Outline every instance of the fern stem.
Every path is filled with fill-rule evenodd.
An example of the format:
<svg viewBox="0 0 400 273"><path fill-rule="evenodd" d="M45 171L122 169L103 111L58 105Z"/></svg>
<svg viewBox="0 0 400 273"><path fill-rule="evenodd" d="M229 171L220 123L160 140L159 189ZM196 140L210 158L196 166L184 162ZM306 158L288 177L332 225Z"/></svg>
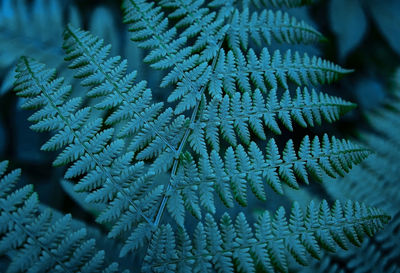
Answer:
<svg viewBox="0 0 400 273"><path fill-rule="evenodd" d="M173 167L169 181L165 191L166 193L169 192L172 187L172 182L176 174L177 169L180 155L185 147L188 138L191 130L196 118L198 112L202 97L206 89L207 85L203 85L199 91L199 95L196 99L196 104L192 113L189 124L186 129L184 136L179 146L174 160ZM159 209L155 219L154 226L158 227L167 202L168 201L168 197L165 193ZM212 65L212 71L214 71L217 63L218 56L213 59ZM218 47L221 49L224 39L220 39ZM232 13L229 19L228 17L228 21L230 21L232 17Z"/></svg>
<svg viewBox="0 0 400 273"><path fill-rule="evenodd" d="M190 131L190 125L194 123L201 100L201 96L204 92L206 86L203 86L200 92L201 95L197 97L196 105L192 113L189 125L186 129L184 136L178 148L179 149L173 149L175 152L175 157L172 170L171 175L162 200L159 208L155 217L153 225L154 227L158 227L162 216L165 209L166 204L168 200L168 196L165 194L172 188L172 181L176 174L177 168L178 170L179 157L187 141ZM132 6L136 8L137 12L141 14L144 21L146 18L145 14L141 10L135 3L133 0L129 0ZM164 48L168 47L164 44L160 35L155 34L154 36L160 43L160 47ZM183 70L178 65L177 67L185 78L187 77ZM216 57L213 61L213 67L215 67L216 61ZM188 82L192 83L192 81L188 78ZM220 42L219 48L222 44L222 40ZM146 25L149 26L148 21ZM191 89L194 89L193 85Z"/></svg>
<svg viewBox="0 0 400 273"><path fill-rule="evenodd" d="M32 78L35 82L37 86L43 93L51 105L57 112L60 117L64 123L70 130L74 136L74 138L78 140L79 144L83 147L86 152L92 159L96 163L97 167L98 165L104 174L105 173L108 179L113 182L113 184L118 190L122 194L128 199L130 204L149 224L153 224L152 220L144 214L144 212L134 204L132 200L128 197L125 191L115 180L110 173L106 171L106 169L103 164L99 161L85 144L80 138L67 119L60 110L54 103L50 95L46 91L46 89L42 86L40 81L35 75L32 70L26 57L22 57L23 60Z"/></svg>
<svg viewBox="0 0 400 273"><path fill-rule="evenodd" d="M93 56L90 51L80 40L70 28L69 25L66 28L66 29L80 47L85 51L86 55L90 57L92 63L96 65L98 69L104 76L107 82L111 84L114 88L113 88L115 93L119 95L124 101L129 101L127 97L119 91L118 87L116 82L111 79L108 74L104 71L102 67L96 60ZM127 104L131 111L140 117L151 128L156 134L171 150L176 152L176 148L166 140L154 126L146 120L145 121L141 115L141 114L134 109L131 104Z"/></svg>

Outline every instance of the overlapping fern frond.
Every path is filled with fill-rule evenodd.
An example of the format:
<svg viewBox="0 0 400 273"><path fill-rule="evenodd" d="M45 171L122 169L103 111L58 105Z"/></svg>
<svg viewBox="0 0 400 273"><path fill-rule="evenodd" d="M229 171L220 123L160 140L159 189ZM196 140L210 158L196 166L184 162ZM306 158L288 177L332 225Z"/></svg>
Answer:
<svg viewBox="0 0 400 273"><path fill-rule="evenodd" d="M189 123L182 140L177 148L170 181L166 189L168 202L166 206L178 223L182 225L185 205L196 217L200 217L199 204L209 203L210 195L200 192L196 194L199 177L210 178L201 191L210 192L216 190L224 203L229 207L233 206L233 196L242 205L246 204L247 180L258 198L265 199L262 182L264 178L277 192L282 193L281 179L296 188L298 183L290 162L284 162L286 171L272 163L277 152L276 145L269 145L264 156L252 140L252 134L263 140L267 139L265 127L274 133L282 133L277 121L281 121L289 130L293 130L293 122L305 126L320 124L323 118L330 122L335 121L354 106L349 102L312 90L298 88L294 100L288 89L278 101L278 86L289 89L288 79L299 86L333 81L348 71L322 59L287 51L283 57L278 49L271 55L268 48L263 47L259 56L249 46L249 34L257 43L261 32L267 42L273 38L281 42L307 42L312 32L316 41L322 37L317 31L301 22L290 20L287 14L281 21L281 14L269 10L268 30L260 30L257 23L249 23L245 7L241 13L235 3L216 1L209 3L201 1L161 1L159 5L141 0L128 0L124 2L125 20L130 26L131 38L141 47L150 49L144 60L156 69L168 70L159 87L173 86L167 101L177 104L174 109L175 114L184 114ZM331 164L335 165L334 169L342 175L348 170L347 163L357 163L369 153L365 150L356 147L358 156L341 157L342 163L326 163L326 168L310 171L320 178L320 170L334 176ZM196 179L189 182L185 177L179 182L178 174L183 175L188 156L182 156L188 147L198 156L190 155ZM251 149L261 164L256 168L237 166L237 162L245 162L249 157L245 149ZM291 142L287 157L296 158L296 152ZM303 169L297 172L299 177L307 181L307 172ZM353 151L351 147L345 145L342 156ZM319 147L312 152L313 160L317 160ZM221 148L221 143L230 146L227 150ZM207 170L205 174L197 173L198 169ZM203 206L213 212L213 206L208 205ZM265 169L268 164L272 166L269 171ZM177 22L171 26L169 19ZM251 18L259 18L256 12ZM240 155L233 150L243 151ZM306 28L309 35L303 34ZM192 110L190 115L186 114L188 110ZM267 163L263 165L264 157Z"/></svg>
<svg viewBox="0 0 400 273"><path fill-rule="evenodd" d="M238 10L229 2L230 9L221 16L217 16L216 12L212 11L213 6L200 8L204 1L164 1L160 5L175 9L169 16L175 19L181 18L175 26L169 27L169 21L159 7L154 8L154 2L124 0L125 21L130 24L131 39L138 42L138 46L151 49L150 53L145 57L144 61L149 62L155 69L172 69L163 79L160 86L165 87L176 82L176 87L167 100L179 102L174 112L178 113L195 108L206 89L211 97L221 98L221 87L228 94L232 94L236 91L234 87L236 82L242 91L251 92L249 82L253 81L256 87L266 91L264 81L273 88L277 88L277 82L287 89L287 77L299 85L311 83L315 84L319 83L330 82L348 71L332 63L316 57L310 58L306 53L302 58L298 52L293 55L289 49L283 56L278 49L271 55L268 49L264 47L259 58L252 49L248 50L247 54L243 54L239 44L247 48L248 32L252 33L254 37L258 37L260 29L247 21L242 24L249 27L235 26L235 20ZM290 25L283 28L273 30L287 39L275 35L276 40L297 40L288 38L295 35L295 28L291 29ZM221 44L227 39L230 50L225 54ZM211 83L222 79L229 84L225 85ZM194 36L196 41L191 45L187 45L187 41ZM265 39L270 41L270 34L264 33ZM240 33L235 33L236 28Z"/></svg>
<svg viewBox="0 0 400 273"><path fill-rule="evenodd" d="M234 225L228 214L224 214L218 226L212 215L216 212L215 195L219 197L226 207L234 207L236 202L243 206L249 204L248 187L259 200L266 200L265 182L277 193L283 194L283 184L298 189L300 182L309 183L311 177L319 181L326 175L333 177L342 176L368 156L371 151L361 146L329 136L304 136L299 146L289 139L281 149L272 134L281 134L284 129L294 130L294 123L304 127L318 125L323 121L332 122L353 108L353 104L315 90L316 85L334 81L349 71L323 59L288 50L284 53L263 46L272 42L307 43L323 39L322 35L312 27L279 11L257 11L247 0L240 4L233 1L162 1L126 0L123 5L125 20L129 25L133 40L149 51L144 60L152 67L167 72L159 84L169 92L167 103L153 101L152 92L145 81L136 81L136 72L127 72L127 61L117 56L109 56L111 45L105 45L102 39L69 25L64 32L64 48L69 66L88 90L87 94L94 103L94 107L82 105L82 97L70 98L71 88L50 69L30 58L22 57L17 69L15 91L26 99L23 107L39 109L30 117L32 129L56 133L42 146L43 150L62 150L53 164L68 165L64 178L77 181L74 189L85 193L86 202L102 204L97 222L108 224L110 237L125 240L120 256L148 247L147 255L144 259L144 271L178 271L183 272L216 270L254 272L257 263L269 271L288 271L290 256L303 265L308 264L307 253L320 258L320 247L333 251L337 245L346 249L348 240L357 246L365 233L372 236L389 218L378 210L350 201L343 207L337 201L331 210L325 201L318 207L311 202L305 216L296 202L288 224L283 209L279 209L273 219L266 211L255 226L255 236L243 213L238 215ZM192 236L185 230L187 210L200 221ZM271 1L261 4L276 6L298 6L310 1ZM174 221L166 225L162 221L166 211ZM260 1L253 1L254 6L261 6ZM251 48L255 42L260 48Z"/></svg>

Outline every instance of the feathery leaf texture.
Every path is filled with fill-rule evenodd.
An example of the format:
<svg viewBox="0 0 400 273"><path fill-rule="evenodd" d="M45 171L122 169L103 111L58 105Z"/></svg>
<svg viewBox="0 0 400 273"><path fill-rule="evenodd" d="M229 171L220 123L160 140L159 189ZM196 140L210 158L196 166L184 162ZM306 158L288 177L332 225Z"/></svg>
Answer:
<svg viewBox="0 0 400 273"><path fill-rule="evenodd" d="M175 155L176 149L182 136L186 122L183 116L175 117L171 108L163 109L163 103L152 103L151 89L146 88L146 82L142 81L135 84L136 71L126 74L127 66L127 60L121 61L119 56L107 58L111 45L103 45L103 40L91 35L87 31L82 31L67 25L64 38L64 47L67 53L66 60L71 61L70 68L76 70L76 77L82 78L82 85L90 87L88 96L99 97L103 99L94 106L103 110L114 110L105 121L106 125L116 125L122 123L120 131L116 132L117 137L129 141L129 150L136 153L136 159L142 160L159 157L154 166L162 167L164 172L171 165ZM161 172L156 167L155 172Z"/></svg>
<svg viewBox="0 0 400 273"><path fill-rule="evenodd" d="M336 254L326 255L319 261L315 262L308 267L303 268L299 273L333 273L354 272L358 273L377 272L400 273L400 265L399 263L400 251L397 243L400 238L400 234L399 230L400 226L400 216L398 212L392 216L393 220L386 225L384 230L380 231L372 238L368 238L362 242L361 248L353 247L346 251L340 249Z"/></svg>
<svg viewBox="0 0 400 273"><path fill-rule="evenodd" d="M239 48L239 43L243 49L247 49L249 40L249 36L260 46L264 42L270 45L274 39L278 42L295 43L306 43L317 42L322 39L322 34L303 21L299 21L294 17L285 12L280 11L264 10L260 13L256 11L250 14L249 9L246 7L241 11L226 1L213 1L206 7L200 7L204 4L204 0L194 0L188 1L182 0L166 1L159 2L163 7L175 10L167 17L180 20L175 26L178 28L186 28L180 36L192 37L200 33L202 28L217 18L227 17L232 14L232 18L229 29L227 33L229 46L231 48ZM210 9L220 8L218 16L214 12L210 12Z"/></svg>
<svg viewBox="0 0 400 273"><path fill-rule="evenodd" d="M278 124L279 119L288 130L293 131L293 122L303 127L318 125L324 120L331 122L338 120L344 114L353 109L354 105L339 98L326 95L322 93L318 93L313 89L310 93L306 87L302 90L298 87L295 98L291 98L289 91L286 91L279 100L275 91L271 89L266 102L258 88L251 97L249 93L236 93L231 97L225 95L221 101L214 99L205 107L203 114L202 119L196 122L193 131L194 138L189 140L191 145L198 148L193 149L197 152L203 150L204 145L198 142L206 143L206 139L213 149L219 150L220 134L231 145L236 146L238 142L235 131L242 142L248 145L250 142L250 134L249 125L252 132L260 139L265 140L266 138L263 123L271 131L276 134L281 134L281 130Z"/></svg>
<svg viewBox="0 0 400 273"><path fill-rule="evenodd" d="M321 248L335 253L337 246L346 250L349 244L360 245L365 235L371 236L381 229L391 218L375 208L371 208L357 202L348 201L343 205L338 201L330 208L325 200L319 206L312 201L308 206L305 214L298 203L294 202L288 222L284 208L280 207L272 218L268 211L264 212L252 228L243 213L238 214L234 222L226 212L221 218L218 224L210 214L206 215L204 223L197 224L192 239L184 229L179 229L175 235L170 225L161 226L154 234L146 255L143 271L162 272L208 272L213 268L219 272L234 272L234 266L238 271L255 272L255 267L257 263L268 272L288 272L288 258L292 256L300 265L308 265L308 255L318 259L321 254Z"/></svg>
<svg viewBox="0 0 400 273"><path fill-rule="evenodd" d="M211 193L216 191L221 200L228 207L234 207L233 199L243 206L247 206L248 184L255 196L261 200L266 200L266 193L264 189L264 180L276 193L284 194L282 183L298 190L300 180L309 184L309 174L321 182L325 174L333 177L342 176L349 171L353 164L358 164L370 154L369 150L345 140L339 140L334 137L330 139L325 133L321 142L317 136L312 140L307 136L303 139L297 152L291 139L286 144L282 154L273 138L268 141L266 148L266 157L256 144L252 141L247 151L241 144L234 149L230 146L222 159L215 149L210 153L209 157L199 159L198 163L189 155L185 155L181 160L173 185L173 189L168 193L170 197L167 208L171 215L179 225L183 226L186 207L196 218L201 219L200 203L208 212L215 212L214 200Z"/></svg>
<svg viewBox="0 0 400 273"><path fill-rule="evenodd" d="M151 229L153 223L152 219L163 189L162 185L154 185L154 172L147 172L143 161L139 161L131 165L133 153L124 151L125 142L121 139L113 139L114 132L113 128L104 129L102 119L91 115L91 107L80 108L81 97L68 99L71 86L65 84L62 78L56 78L55 71L46 69L44 65L26 57L22 57L17 69L17 76L15 88L19 95L26 98L23 107L35 108L42 107L29 118L35 124L31 126L34 130L43 131L56 131L55 135L41 147L45 150L63 149L54 162L55 165L62 165L71 164L65 174L65 179L79 178L79 182L75 186L75 190L87 192L86 201L90 203L103 203L107 207L96 220L101 223L109 222L114 224L108 236L114 238L118 236L123 232L135 234L135 228L146 223Z"/></svg>
<svg viewBox="0 0 400 273"><path fill-rule="evenodd" d="M6 174L8 162L3 160L0 164L0 254L9 256L11 260L6 272L105 272L119 272L117 262L108 266L104 264L105 252L96 250L95 240L88 238L86 229L72 230L72 216L68 214L60 218L55 217L50 209L40 211L38 196L33 190L32 184L15 190L16 183L22 171L18 169Z"/></svg>
<svg viewBox="0 0 400 273"><path fill-rule="evenodd" d="M343 261L351 271L356 268L361 272L400 272L400 254L398 246L395 242L399 240L400 191L398 171L400 167L400 128L400 81L395 84L394 92L390 96L386 105L372 113L367 113L367 118L372 128L369 132L361 132L361 141L365 147L370 147L375 153L353 169L350 172L347 176L336 181L326 180L323 184L329 194L334 198L338 199L349 198L358 200L383 209L393 216L393 220L387 226L384 231L380 233L372 240L365 242L361 248L339 256L339 261ZM400 73L397 73L396 80L400 80ZM330 261L331 265L335 265L335 262Z"/></svg>
<svg viewBox="0 0 400 273"><path fill-rule="evenodd" d="M154 8L154 3L148 3L142 0L124 0L125 22L129 24L132 35L131 40L138 42L138 46L151 49L150 53L145 57L144 61L149 62L154 69L172 69L163 79L160 86L165 87L176 82L176 87L168 98L169 102L179 101L174 113L180 113L195 108L199 102L206 86L209 94L213 97L221 98L221 87L229 95L236 91L235 84L236 82L242 91L251 92L250 84L253 80L255 86L265 92L266 84L273 88L277 88L279 82L284 88L288 88L287 78L299 85L315 84L335 81L340 75L351 72L328 61L315 57L310 57L305 53L303 57L296 51L293 55L289 49L283 56L278 49L271 55L267 48L263 48L261 54L258 58L253 49L249 49L245 57L240 49L239 42L245 49L247 45L247 31L241 36L231 32L235 29L243 29L233 24L224 24L224 18L220 18L206 8L193 9L184 1L164 1L165 6L176 8L171 17L183 17L176 26L168 27L169 21L159 7ZM279 30L281 37L275 35L278 40L294 40L288 36L297 36L293 33L289 34ZM231 49L226 54L221 46L226 36ZM259 29L255 27L250 30L254 37L258 37ZM196 36L194 44L185 46L191 36ZM178 35L177 27L189 26ZM236 19L237 10L227 17ZM193 7L201 5L203 1L194 1ZM270 40L270 34L264 33L265 39Z"/></svg>
<svg viewBox="0 0 400 273"><path fill-rule="evenodd" d="M109 228L108 237L123 240L120 257L147 247L148 251L143 262L143 271L176 272L208 272L213 267L219 272L233 272L234 268L244 272L254 272L256 264L268 271L287 272L292 258L302 265L308 264L307 253L317 258L321 257L321 248L334 252L337 246L348 248L347 238L353 245L360 245L364 234L373 235L390 218L377 210L349 200L343 207L337 201L331 210L325 200L318 208L312 201L304 217L299 205L295 202L288 224L283 207L272 218L266 211L254 226L255 235L242 212L233 223L226 212L218 225L211 214L217 213L216 194L227 207L248 204L248 185L258 199L267 200L264 181L277 193L284 194L284 184L298 190L300 181L308 184L311 176L319 182L327 175L333 177L342 176L370 154L369 150L350 142L325 135L321 138L305 136L297 148L291 139L281 150L269 133L282 134L282 126L291 131L295 130L294 123L304 127L322 124L322 120L332 123L354 107L352 103L316 91L306 86L330 83L350 71L323 59L288 50L283 53L263 46L274 42L291 43L308 43L324 39L317 30L281 11L264 10L260 12L249 6L251 1L243 1L242 9L231 1L174 0L166 1L124 0L123 5L125 20L130 26L131 38L149 52L144 59L152 68L167 71L160 84L161 88L170 88L167 107L161 102L154 102L146 81L136 81L136 71L127 72L127 61L117 56L109 56L111 45L105 45L102 39L70 25L65 28L63 45L70 68L88 90L87 94L94 106L83 106L83 97L70 98L71 86L64 83L63 78L56 78L56 72L31 58L23 57L18 64L15 91L24 98L24 108L39 109L28 119L33 122L32 129L39 131L51 131L55 133L41 148L46 151L61 150L53 165L68 165L64 178L78 181L73 190L84 193L86 202L97 204L101 211L96 220ZM263 5L293 7L312 2L308 0L262 0ZM185 230L185 215L187 211L200 221L192 235ZM166 210L177 228L163 222L162 216ZM261 2L253 0L254 7L261 6ZM249 48L255 42L261 49ZM265 146L264 153L259 147Z"/></svg>

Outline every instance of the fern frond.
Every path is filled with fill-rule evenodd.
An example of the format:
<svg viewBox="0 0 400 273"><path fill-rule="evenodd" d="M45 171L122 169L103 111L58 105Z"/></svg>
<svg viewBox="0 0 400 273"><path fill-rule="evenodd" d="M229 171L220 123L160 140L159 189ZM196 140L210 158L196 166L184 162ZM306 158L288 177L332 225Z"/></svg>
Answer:
<svg viewBox="0 0 400 273"><path fill-rule="evenodd" d="M288 88L288 78L299 86L331 82L337 80L339 76L348 72L351 70L346 70L330 62L315 57L311 58L306 54L302 57L296 52L293 56L289 49L282 58L280 51L276 50L272 57L265 47L258 58L251 48L247 55L247 60L240 50L233 52L229 50L227 54L221 49L217 58L214 72L210 74L211 68L205 64L200 65L186 74L191 78L196 78L195 84L198 88L194 90L200 90L200 87L207 84L207 90L210 96L220 101L224 93L232 96L236 91L236 84L242 92L254 93L251 83L257 88L266 93L268 87L273 88L272 93L278 87L278 83L287 90ZM164 87L177 81L177 87L169 97L169 101L176 101L182 99L181 102L187 105L186 99L190 99L190 108L194 107L197 98L200 93L193 93L192 86L188 83L179 81L181 77L177 68L175 68L168 74L164 78L160 86ZM181 108L179 103L176 112L179 113L189 108ZM207 79L208 83L203 80Z"/></svg>
<svg viewBox="0 0 400 273"><path fill-rule="evenodd" d="M214 205L210 207L204 205L215 201L206 194L215 191L226 206L234 207L233 199L243 206L247 206L248 185L256 197L266 201L266 193L264 187L264 180L276 193L283 194L283 183L295 189L299 189L299 180L309 184L309 173L320 182L325 174L333 177L342 176L349 171L353 164L358 164L370 154L369 150L345 140L339 140L334 137L330 138L325 134L321 142L317 136L312 140L307 136L303 139L297 153L292 140L286 143L284 150L280 152L273 138L267 143L265 156L255 143L251 142L248 149L239 144L235 149L229 147L222 158L216 150L212 150L208 158L200 158L198 164L189 154L181 158L176 177L172 184L172 190L168 193L169 197L167 209L180 226L184 224L185 209L190 212L200 220L201 212L199 204L208 211L213 211Z"/></svg>
<svg viewBox="0 0 400 273"><path fill-rule="evenodd" d="M75 98L69 99L70 86L64 83L62 78L55 78L55 70L46 69L44 65L23 56L18 66L15 88L19 95L26 98L25 107L42 108L31 116L30 120L35 123L31 128L42 131L56 131L55 135L43 145L41 149L50 150L62 149L54 163L58 165L71 164L65 173L65 178L78 178L79 181L74 190L87 192L86 202L106 204L106 208L97 219L100 222L111 222L113 226L110 237L117 236L121 233L113 231L122 227L124 231L134 233L135 228L141 223L145 223L152 228L152 218L162 193L162 185L155 186L153 182L154 174L147 171L143 162L139 161L135 164L131 164L133 153L124 151L125 145L123 139L114 139L114 129L103 128L102 118L92 117L90 107L79 109L81 98Z"/></svg>
<svg viewBox="0 0 400 273"><path fill-rule="evenodd" d="M227 213L222 216L219 225L210 214L206 215L204 223L199 223L195 229L194 236L191 241L185 229L178 229L178 233L174 237L171 225L161 226L155 233L146 255L143 271L151 270L155 272L183 272L182 267L191 272L209 271L211 267L220 272L233 272L234 267L243 272L255 272L255 264L260 264L265 271L272 272L288 272L288 259L293 258L300 264L307 266L310 254L317 259L321 254L321 248L328 251L336 251L337 246L346 247L349 243L358 245L365 235L371 236L381 229L391 218L375 208L370 208L356 202L348 201L344 206L338 201L330 208L325 200L319 206L312 202L308 205L305 215L297 202L294 203L288 221L284 207L279 208L272 218L268 211L262 214L252 229L242 212L237 216L234 223Z"/></svg>
<svg viewBox="0 0 400 273"><path fill-rule="evenodd" d="M121 61L119 56L108 58L110 45L104 46L102 40L84 31L67 26L64 37L64 47L67 54L66 59L71 61L70 68L76 69L76 76L82 78L82 85L90 86L89 96L99 97L103 98L95 107L107 110L113 110L112 114L104 121L106 125L116 125L121 124L121 130L116 133L119 138L129 138L129 150L136 153L136 159L141 160L150 159L157 156L163 158L164 165L163 170L168 169L172 164L177 147L183 135L183 131L186 121L182 116L178 117L173 116L171 108L163 109L163 103L152 103L151 89L146 88L146 82L142 81L135 84L136 71L126 74L127 66L126 60ZM155 171L160 172L157 168Z"/></svg>
<svg viewBox="0 0 400 273"><path fill-rule="evenodd" d="M334 122L354 107L354 104L345 101L337 97L333 97L322 93L318 94L313 88L310 93L306 87L302 90L298 87L295 98L291 98L289 91L286 91L279 100L275 90L271 90L266 101L259 89L255 90L251 96L248 92L241 94L237 92L230 98L227 94L219 101L216 99L212 100L205 108L201 119L195 123L193 130L194 139L198 142L204 143L207 141L214 149L219 150L220 134L231 145L236 146L238 142L235 131L243 143L250 144L250 130L259 138L265 140L266 138L263 124L271 131L276 134L281 134L281 130L278 124L278 119L288 130L293 131L293 122L303 127L318 125L324 120L330 122ZM189 138L189 142L194 146L198 146ZM193 149L197 152L203 149Z"/></svg>
<svg viewBox="0 0 400 273"><path fill-rule="evenodd" d="M355 247L352 247L345 251L341 250L334 254L331 253L325 256L319 261L314 262L304 269L299 271L301 273L332 273L355 272L389 272L396 273L400 271L399 257L400 253L396 242L398 242L400 238L400 234L399 230L400 226L400 221L399 214L395 214L392 219L385 227L385 229L376 234L373 238L367 238L359 248Z"/></svg>
<svg viewBox="0 0 400 273"><path fill-rule="evenodd" d="M267 48L263 48L259 57L255 53L252 49L249 49L246 58L241 51L236 49L234 52L229 51L227 54L227 59L222 58L218 61L229 63L229 59L235 59L234 72L234 77L242 91L250 92L249 88L246 88L247 84L245 85L240 83L252 81L256 87L264 91L265 87L257 80L260 76L265 78L267 85L272 88L277 88L278 83L287 90L288 86L288 78L299 86L304 85L316 85L326 83L330 83L337 80L342 75L351 72L351 70L344 69L330 62L314 56L310 58L306 53L302 56L297 52L293 53L288 49L283 56L279 50L275 50L272 55ZM228 56L231 53L231 57Z"/></svg>
<svg viewBox="0 0 400 273"><path fill-rule="evenodd" d="M312 43L320 41L323 39L322 34L312 27L303 21L299 21L294 17L285 12L280 11L264 10L260 13L254 12L250 15L249 9L245 8L242 12L237 9L233 12L231 27L228 32L228 43L231 49L241 47L246 50L248 47L249 35L260 47L263 41L264 42L269 45L274 41L282 43Z"/></svg>
<svg viewBox="0 0 400 273"><path fill-rule="evenodd" d="M11 260L6 272L105 272L119 272L117 262L107 266L105 262L105 252L96 250L95 240L88 238L86 229L73 230L71 215L66 215L60 218L53 215L50 209L40 211L38 197L31 184L15 190L15 185L20 174L20 170L15 170L6 175L5 173L8 162L2 161L0 165L0 254L6 254Z"/></svg>

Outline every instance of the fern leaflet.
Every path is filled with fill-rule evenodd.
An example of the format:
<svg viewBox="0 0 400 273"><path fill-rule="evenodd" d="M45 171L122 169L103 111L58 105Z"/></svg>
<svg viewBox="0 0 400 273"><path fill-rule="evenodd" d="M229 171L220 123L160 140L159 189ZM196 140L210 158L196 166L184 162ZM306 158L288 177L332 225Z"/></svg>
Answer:
<svg viewBox="0 0 400 273"><path fill-rule="evenodd" d="M86 229L72 230L71 215L66 215L58 219L52 213L50 209L40 211L38 197L31 184L15 190L15 185L21 172L19 168L6 175L7 162L3 160L0 164L0 253L9 256L11 260L6 272L88 272L102 272L106 273L119 272L117 262L108 266L104 264L105 252L96 250L94 239L88 239Z"/></svg>

